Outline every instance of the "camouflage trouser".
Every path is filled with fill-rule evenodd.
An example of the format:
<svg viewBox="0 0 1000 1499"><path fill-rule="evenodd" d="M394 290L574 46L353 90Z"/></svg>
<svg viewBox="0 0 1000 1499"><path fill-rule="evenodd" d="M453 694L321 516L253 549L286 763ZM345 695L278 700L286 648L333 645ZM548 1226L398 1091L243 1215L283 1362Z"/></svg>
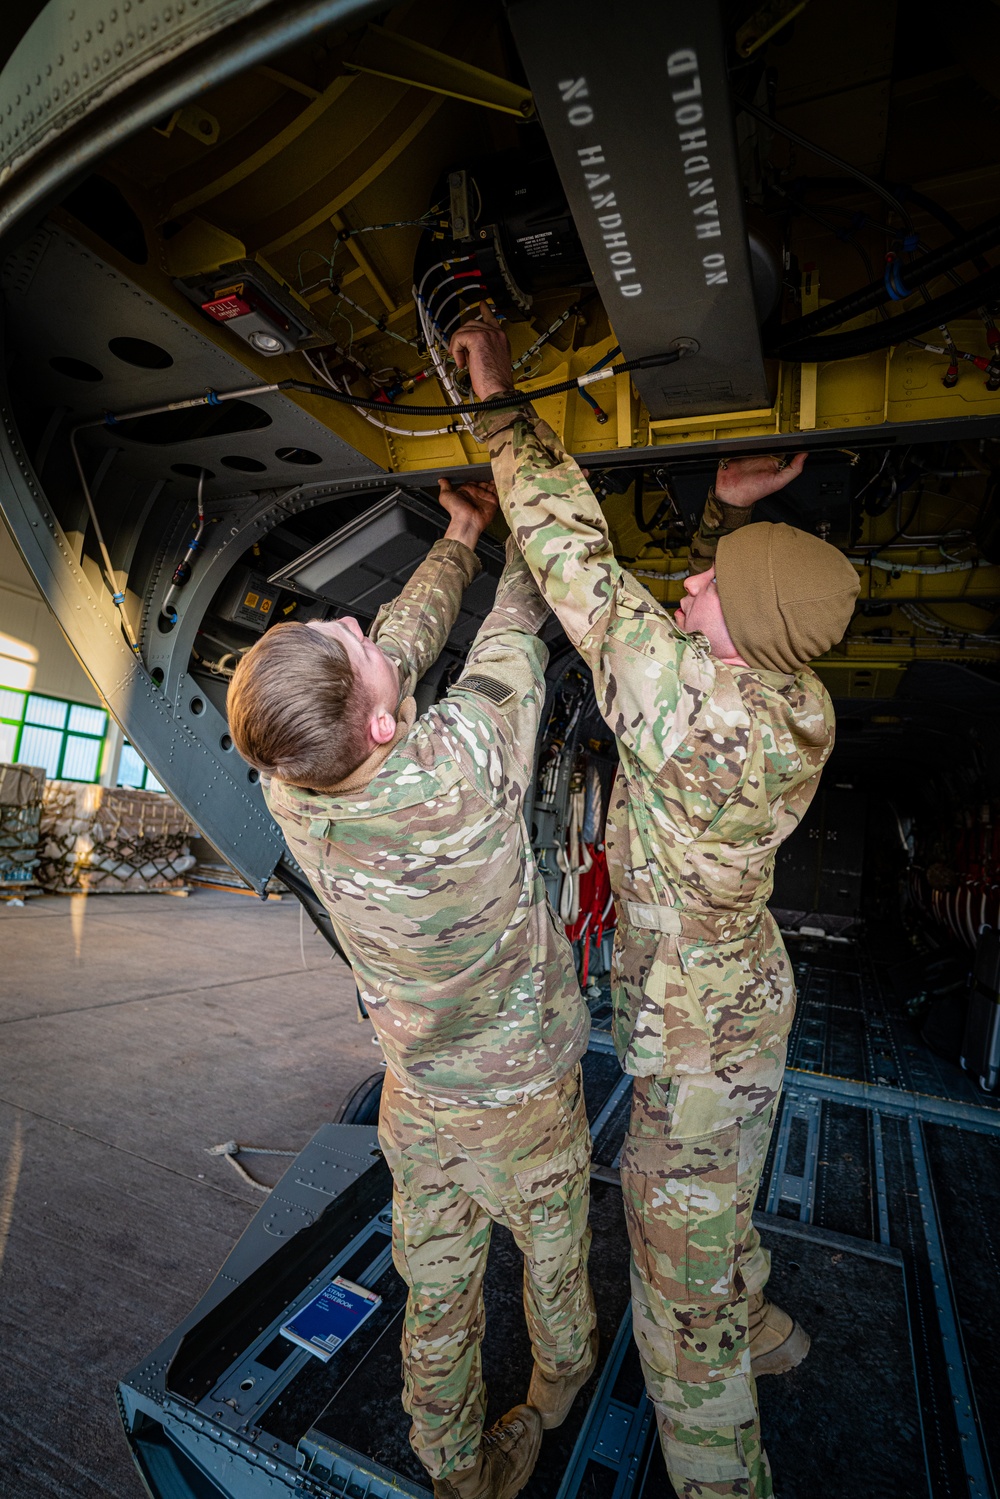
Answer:
<svg viewBox="0 0 1000 1499"><path fill-rule="evenodd" d="M579 1065L550 1089L519 1105L483 1109L436 1104L386 1073L378 1136L394 1178L393 1259L409 1290L402 1342L404 1408L412 1418L410 1444L432 1477L443 1477L473 1464L478 1450L486 1406L480 1351L485 1322L482 1289L493 1220L508 1225L524 1258L523 1302L535 1361L549 1374L572 1374L585 1362L595 1317L587 1273L590 1143Z"/></svg>
<svg viewBox="0 0 1000 1499"><path fill-rule="evenodd" d="M649 1395L654 1402L666 1465L679 1499L705 1495L769 1499L774 1491L761 1437L747 1338L747 1297L765 1286L770 1266L751 1217L768 1146L784 1067L785 1049L782 1045L718 1073L635 1079L630 1127L621 1159L621 1178L632 1253L633 1327Z"/></svg>

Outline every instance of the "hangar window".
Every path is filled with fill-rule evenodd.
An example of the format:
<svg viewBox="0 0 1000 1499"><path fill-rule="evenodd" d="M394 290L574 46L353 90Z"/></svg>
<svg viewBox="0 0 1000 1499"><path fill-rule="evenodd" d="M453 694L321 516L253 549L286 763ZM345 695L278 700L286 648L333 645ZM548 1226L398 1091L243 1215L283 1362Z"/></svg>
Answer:
<svg viewBox="0 0 1000 1499"><path fill-rule="evenodd" d="M122 748L117 786L162 792L164 788L130 743L125 741Z"/></svg>
<svg viewBox="0 0 1000 1499"><path fill-rule="evenodd" d="M101 755L109 717L104 709L0 687L0 760L43 767L48 778L96 783L100 772Z"/></svg>

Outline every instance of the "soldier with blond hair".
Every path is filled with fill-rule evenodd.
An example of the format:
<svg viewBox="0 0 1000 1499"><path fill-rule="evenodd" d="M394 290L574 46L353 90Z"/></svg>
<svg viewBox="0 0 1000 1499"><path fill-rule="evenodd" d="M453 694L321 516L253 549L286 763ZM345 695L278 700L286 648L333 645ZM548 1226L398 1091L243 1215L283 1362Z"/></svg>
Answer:
<svg viewBox="0 0 1000 1499"><path fill-rule="evenodd" d="M560 1425L597 1362L596 1319L587 1271L590 1146L580 1067L590 1029L570 946L549 909L523 817L543 699L547 647L536 637L549 612L513 543L492 610L480 628L459 681L418 719L412 689L439 656L457 618L464 590L481 569L473 549L497 507L493 486L443 484L442 501L452 521L394 602L382 608L367 638L354 619L273 626L241 660L230 688L227 710L236 747L260 771L267 805L324 906L348 957L387 1063L378 1134L394 1179L393 1259L409 1289L402 1340L405 1409L412 1419L410 1442L432 1479L435 1499L513 1499L531 1474L545 1429ZM480 1347L484 1326L482 1287L493 1221L507 1225L524 1257L524 1303L534 1362L526 1399L486 1433Z"/></svg>

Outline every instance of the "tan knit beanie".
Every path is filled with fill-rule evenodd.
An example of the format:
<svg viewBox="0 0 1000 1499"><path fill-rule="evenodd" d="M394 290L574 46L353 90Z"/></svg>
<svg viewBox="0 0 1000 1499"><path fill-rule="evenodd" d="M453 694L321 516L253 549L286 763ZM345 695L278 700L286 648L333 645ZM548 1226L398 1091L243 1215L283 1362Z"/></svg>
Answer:
<svg viewBox="0 0 1000 1499"><path fill-rule="evenodd" d="M855 568L839 550L816 536L783 523L758 522L744 526L719 539L715 565L719 597L726 626L739 654L754 668L792 673L826 652L844 636L861 583Z"/></svg>

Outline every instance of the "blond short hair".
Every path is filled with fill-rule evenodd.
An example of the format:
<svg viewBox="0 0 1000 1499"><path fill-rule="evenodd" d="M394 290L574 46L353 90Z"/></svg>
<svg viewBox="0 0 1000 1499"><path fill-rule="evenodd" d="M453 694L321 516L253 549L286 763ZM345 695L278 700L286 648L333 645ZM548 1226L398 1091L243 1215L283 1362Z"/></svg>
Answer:
<svg viewBox="0 0 1000 1499"><path fill-rule="evenodd" d="M340 783L366 758L369 748L366 724L369 695L357 680L345 647L335 638L301 623L284 623L273 626L239 662L229 688L227 703L230 731L240 755L263 774L305 788L324 789Z"/></svg>

